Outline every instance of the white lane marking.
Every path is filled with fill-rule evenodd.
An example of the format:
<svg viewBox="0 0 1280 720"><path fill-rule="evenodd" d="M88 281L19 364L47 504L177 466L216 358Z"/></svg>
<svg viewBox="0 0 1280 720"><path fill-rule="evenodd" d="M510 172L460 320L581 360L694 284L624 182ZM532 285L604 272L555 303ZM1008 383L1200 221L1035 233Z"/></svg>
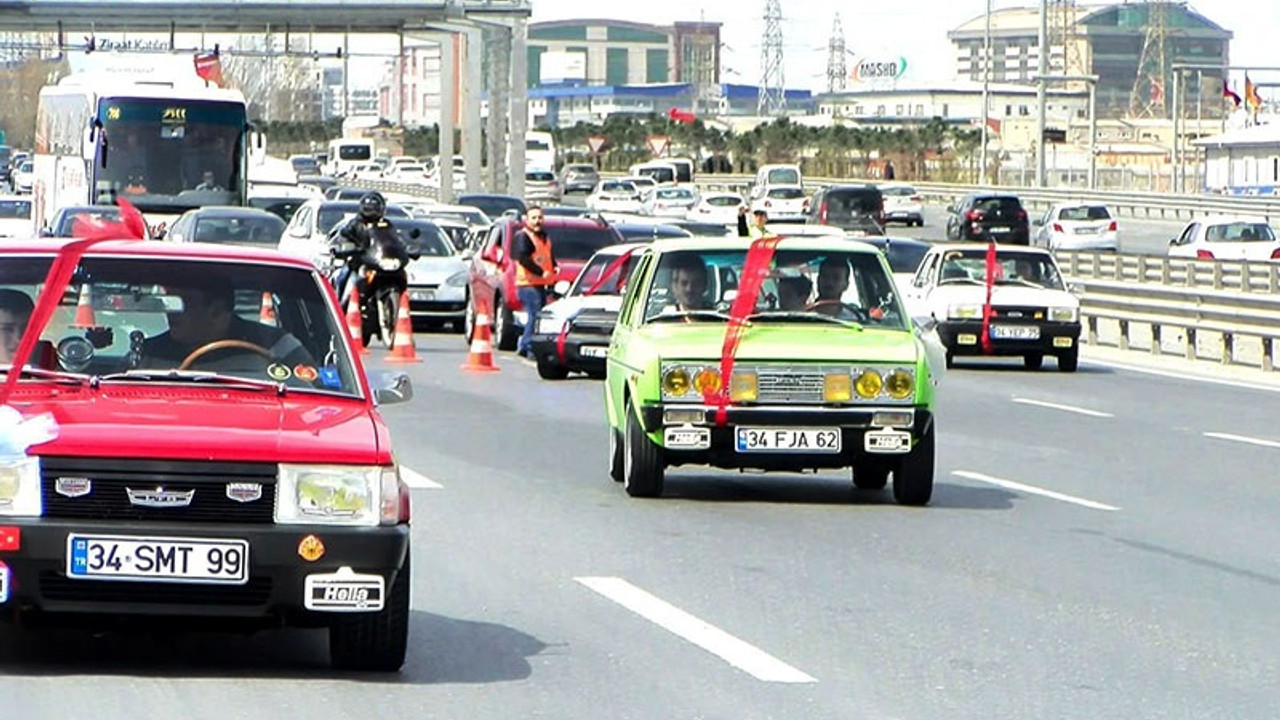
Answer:
<svg viewBox="0 0 1280 720"><path fill-rule="evenodd" d="M1280 442L1249 437L1225 433L1209 432L1205 432L1204 436L1212 438L1243 443L1264 447L1273 448L1280 448Z"/></svg>
<svg viewBox="0 0 1280 720"><path fill-rule="evenodd" d="M955 476L986 483L1025 493L1037 495L1094 509L1108 511L1117 511L1121 509L1113 506L1009 480L994 477L980 473L960 470L951 472Z"/></svg>
<svg viewBox="0 0 1280 720"><path fill-rule="evenodd" d="M1243 389L1280 393L1280 386L1220 378L1149 368L1102 360L1089 359L1083 363L1089 365L1094 365L1138 373L1175 379L1213 384Z"/></svg>
<svg viewBox="0 0 1280 720"><path fill-rule="evenodd" d="M423 475L403 465L400 468L400 474L401 478L405 484L412 489L443 489L443 486L435 482Z"/></svg>
<svg viewBox="0 0 1280 720"><path fill-rule="evenodd" d="M731 665L762 681L786 683L816 683L816 679L741 640L617 577L577 577L575 581L674 634L719 657Z"/></svg>
<svg viewBox="0 0 1280 720"><path fill-rule="evenodd" d="M1012 398L1012 402L1075 413L1092 417L1107 418L1115 417L1112 413L1101 412L1079 407L1019 397Z"/></svg>

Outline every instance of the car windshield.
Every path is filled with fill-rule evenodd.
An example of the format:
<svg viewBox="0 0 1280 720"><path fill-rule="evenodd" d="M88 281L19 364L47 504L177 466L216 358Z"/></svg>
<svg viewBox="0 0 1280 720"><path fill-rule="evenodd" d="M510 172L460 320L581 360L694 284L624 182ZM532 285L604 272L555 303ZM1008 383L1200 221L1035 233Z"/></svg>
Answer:
<svg viewBox="0 0 1280 720"><path fill-rule="evenodd" d="M914 187L906 186L889 186L880 188L882 195L886 197L894 196L895 197L906 197L916 195L916 191Z"/></svg>
<svg viewBox="0 0 1280 720"><path fill-rule="evenodd" d="M657 224L628 223L615 226L627 241L635 240L639 241L663 238L684 237L692 237L694 233L685 228L669 224Z"/></svg>
<svg viewBox="0 0 1280 720"><path fill-rule="evenodd" d="M1207 227L1205 237L1208 242L1235 242L1274 241L1276 237L1270 226L1266 223L1248 222L1233 222L1225 224L1211 225Z"/></svg>
<svg viewBox="0 0 1280 720"><path fill-rule="evenodd" d="M118 208L107 206L87 208L61 214L59 222L53 230L53 235L59 237L72 237L76 221L82 218L86 221L99 220L117 221L121 218Z"/></svg>
<svg viewBox="0 0 1280 720"><path fill-rule="evenodd" d="M999 249L997 253L997 260L993 280L996 285L1024 285L1059 290L1065 289L1063 280L1053 257L1046 253L1033 253ZM943 255L939 285L954 284L986 284L987 273L985 248L948 251Z"/></svg>
<svg viewBox="0 0 1280 720"><path fill-rule="evenodd" d="M848 327L861 325L905 330L907 317L894 293L892 282L877 253L831 250L779 249L774 255L754 307L752 322L827 322ZM725 322L738 292L747 250L706 250L669 251L661 256L645 301L645 322L687 321Z"/></svg>
<svg viewBox="0 0 1280 720"><path fill-rule="evenodd" d="M114 380L231 383L267 387L282 383L290 391L359 394L359 388L342 320L330 303L319 274L302 268L202 259L164 259L90 255L82 259L73 280L49 323L43 328L28 366ZM0 302L30 306L44 282L51 263L50 256L7 254L0 266ZM12 349L5 349L5 360L10 362Z"/></svg>
<svg viewBox="0 0 1280 720"><path fill-rule="evenodd" d="M828 220L848 220L859 216L877 214L882 208L882 198L878 190L868 189L866 190L835 190L828 192L824 199Z"/></svg>
<svg viewBox="0 0 1280 720"><path fill-rule="evenodd" d="M622 242L623 238L611 227L569 227L561 226L548 228L554 254L557 259L581 261L587 260L595 253L604 247Z"/></svg>
<svg viewBox="0 0 1280 720"><path fill-rule="evenodd" d="M1062 208L1059 213L1059 219L1065 221L1093 221L1108 220L1111 216L1108 210L1105 206L1093 205L1095 206L1083 206Z"/></svg>
<svg viewBox="0 0 1280 720"><path fill-rule="evenodd" d="M31 200L0 200L0 219L27 219L31 217Z"/></svg>
<svg viewBox="0 0 1280 720"><path fill-rule="evenodd" d="M625 260L619 263L620 254L598 254L593 257L575 280L569 292L569 296L577 296L586 294L588 290L595 289L593 295L620 295L625 291L626 283L635 264L639 257L639 253L634 253Z"/></svg>
<svg viewBox="0 0 1280 720"><path fill-rule="evenodd" d="M974 201L973 209L978 212L987 213L1014 213L1022 209L1020 201L1017 197L1001 196L999 197L987 197L979 198Z"/></svg>
<svg viewBox="0 0 1280 720"><path fill-rule="evenodd" d="M407 247L414 248L423 257L449 257L457 254L455 247L443 229L434 223L415 220L396 222L392 225L399 233ZM416 229L417 236L412 235Z"/></svg>
<svg viewBox="0 0 1280 720"><path fill-rule="evenodd" d="M271 215L266 217L254 215L255 216L217 216L196 218L191 241L238 245L250 245L268 247L275 247L284 231L285 223L281 218Z"/></svg>

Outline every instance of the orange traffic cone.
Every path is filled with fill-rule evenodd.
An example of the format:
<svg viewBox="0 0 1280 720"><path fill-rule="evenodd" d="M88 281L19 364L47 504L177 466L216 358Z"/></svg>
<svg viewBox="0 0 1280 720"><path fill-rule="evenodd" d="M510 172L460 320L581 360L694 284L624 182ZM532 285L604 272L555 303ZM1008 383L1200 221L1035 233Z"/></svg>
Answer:
<svg viewBox="0 0 1280 720"><path fill-rule="evenodd" d="M274 301L272 293L265 290L262 294L261 308L260 312L259 323L268 324L273 326L277 325L277 320L274 305Z"/></svg>
<svg viewBox="0 0 1280 720"><path fill-rule="evenodd" d="M346 320L349 333L358 352L362 354L369 352L369 348L364 344L363 337L363 321L361 315L357 293L353 290L349 298Z"/></svg>
<svg viewBox="0 0 1280 720"><path fill-rule="evenodd" d="M89 284L82 284L72 328L92 328L97 326L92 305Z"/></svg>
<svg viewBox="0 0 1280 720"><path fill-rule="evenodd" d="M493 354L489 303L485 300L477 306L473 331L473 336L467 363L462 366L464 370L476 372L496 372L501 369L493 364Z"/></svg>
<svg viewBox="0 0 1280 720"><path fill-rule="evenodd" d="M408 292L401 293L391 351L385 359L392 363L411 363L422 362L416 354L416 350L412 334L412 322Z"/></svg>

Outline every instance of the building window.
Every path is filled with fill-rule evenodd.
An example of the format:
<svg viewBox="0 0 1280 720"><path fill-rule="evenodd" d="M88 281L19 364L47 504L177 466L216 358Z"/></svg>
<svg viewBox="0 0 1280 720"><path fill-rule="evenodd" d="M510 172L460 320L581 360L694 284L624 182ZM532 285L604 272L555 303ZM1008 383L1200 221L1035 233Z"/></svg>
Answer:
<svg viewBox="0 0 1280 720"><path fill-rule="evenodd" d="M854 106L854 116L861 116L865 114L865 108L860 104Z"/></svg>
<svg viewBox="0 0 1280 720"><path fill-rule="evenodd" d="M1005 105L1005 117L1009 117L1013 115L1013 105Z"/></svg>
<svg viewBox="0 0 1280 720"><path fill-rule="evenodd" d="M605 84L613 86L624 85L628 83L629 71L628 58L629 52L627 48L621 48L611 47L606 50L606 71Z"/></svg>
<svg viewBox="0 0 1280 720"><path fill-rule="evenodd" d="M877 116L885 116L885 105L878 105L875 114Z"/></svg>
<svg viewBox="0 0 1280 720"><path fill-rule="evenodd" d="M915 107L915 115L920 116L924 115L924 104L917 104Z"/></svg>
<svg viewBox="0 0 1280 720"><path fill-rule="evenodd" d="M1019 105L1019 115L1025 117L1030 115L1028 105Z"/></svg>
<svg viewBox="0 0 1280 720"><path fill-rule="evenodd" d="M902 116L904 113L904 106L900 104L895 107L895 116Z"/></svg>
<svg viewBox="0 0 1280 720"><path fill-rule="evenodd" d="M646 83L666 83L670 80L669 53L667 49L646 49Z"/></svg>

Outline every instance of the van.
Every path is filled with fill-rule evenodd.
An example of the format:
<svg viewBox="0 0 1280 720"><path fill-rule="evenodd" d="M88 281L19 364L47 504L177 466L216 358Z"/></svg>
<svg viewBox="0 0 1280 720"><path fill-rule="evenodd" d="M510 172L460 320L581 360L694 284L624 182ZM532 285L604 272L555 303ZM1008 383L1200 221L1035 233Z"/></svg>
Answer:
<svg viewBox="0 0 1280 720"><path fill-rule="evenodd" d="M629 174L635 176L650 177L659 185L672 185L677 184L678 172L676 166L666 161L658 162L641 163L630 166Z"/></svg>
<svg viewBox="0 0 1280 720"><path fill-rule="evenodd" d="M877 186L869 184L827 186L817 191L811 201L806 219L807 224L829 225L851 231L867 231L882 228L885 222L883 194Z"/></svg>
<svg viewBox="0 0 1280 720"><path fill-rule="evenodd" d="M375 156L375 143L371 140L356 138L343 138L331 141L329 145L329 174L338 177L352 174L357 167L373 161Z"/></svg>
<svg viewBox="0 0 1280 720"><path fill-rule="evenodd" d="M763 198L770 186L782 185L797 186L803 185L803 178L799 166L794 164L768 164L760 167L756 175L751 192L751 200Z"/></svg>

